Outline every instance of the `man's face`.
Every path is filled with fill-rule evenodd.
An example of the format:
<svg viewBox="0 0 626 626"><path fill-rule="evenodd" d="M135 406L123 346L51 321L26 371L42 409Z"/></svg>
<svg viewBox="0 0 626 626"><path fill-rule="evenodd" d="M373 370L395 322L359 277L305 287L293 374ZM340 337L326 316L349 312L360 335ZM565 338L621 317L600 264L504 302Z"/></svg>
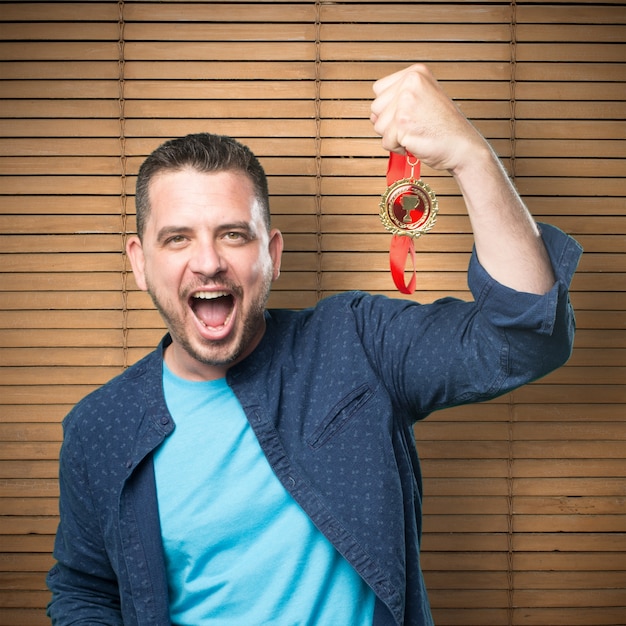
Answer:
<svg viewBox="0 0 626 626"><path fill-rule="evenodd" d="M149 184L150 211L141 243L136 236L129 239L127 250L138 286L149 293L162 316L173 339L165 358L171 369L180 376L196 380L214 379L224 375L229 366L247 356L258 344L265 330L264 311L271 284L279 276L283 237L278 230L267 231L259 201L255 197L253 184L244 173L232 171L204 173L191 169L160 173Z"/></svg>

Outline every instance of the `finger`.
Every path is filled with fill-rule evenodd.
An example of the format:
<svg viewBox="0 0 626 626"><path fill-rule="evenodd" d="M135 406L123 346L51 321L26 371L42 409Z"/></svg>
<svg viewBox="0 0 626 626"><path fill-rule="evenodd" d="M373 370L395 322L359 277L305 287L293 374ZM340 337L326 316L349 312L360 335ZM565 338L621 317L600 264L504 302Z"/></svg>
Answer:
<svg viewBox="0 0 626 626"><path fill-rule="evenodd" d="M401 144L398 138L398 131L397 126L393 117L387 109L378 119L373 129L381 136L381 144L383 148L388 151L392 151L402 153L404 152L404 148Z"/></svg>
<svg viewBox="0 0 626 626"><path fill-rule="evenodd" d="M400 80L401 80L402 76L407 70L408 68L399 71L392 74L386 76L376 81L373 85L373 90L376 95L378 95L389 88Z"/></svg>
<svg viewBox="0 0 626 626"><path fill-rule="evenodd" d="M383 91L392 87L399 82L402 81L406 74L415 72L426 75L431 75L430 71L426 65L419 63L417 63L410 66L384 77L376 81L373 86L375 94L381 93Z"/></svg>
<svg viewBox="0 0 626 626"><path fill-rule="evenodd" d="M393 123L398 111L398 103L402 96L402 79L389 83L387 88L379 94L371 104L371 118L373 123L378 134L383 135L388 127Z"/></svg>
<svg viewBox="0 0 626 626"><path fill-rule="evenodd" d="M381 136L385 135L389 130L391 125L393 124L394 108L392 102L387 102L388 98L376 100L375 104L372 105L372 113L370 118L372 121L374 127L374 131Z"/></svg>
<svg viewBox="0 0 626 626"><path fill-rule="evenodd" d="M389 78L394 80L386 81L386 86L381 89L377 89L377 94L371 105L371 110L373 114L379 117L383 114L384 111L394 108L394 101L397 96L402 79L398 73Z"/></svg>
<svg viewBox="0 0 626 626"><path fill-rule="evenodd" d="M379 119L384 111L391 109L395 115L402 111L408 112L408 117L411 118L411 112L416 105L415 98L419 98L424 91L430 89L436 81L426 66L420 65L415 65L377 81L376 86L377 96L372 103L371 112Z"/></svg>
<svg viewBox="0 0 626 626"><path fill-rule="evenodd" d="M384 116L385 112L390 110L392 106L393 94L389 94L385 93L374 100L371 104L370 109L371 115L378 119Z"/></svg>

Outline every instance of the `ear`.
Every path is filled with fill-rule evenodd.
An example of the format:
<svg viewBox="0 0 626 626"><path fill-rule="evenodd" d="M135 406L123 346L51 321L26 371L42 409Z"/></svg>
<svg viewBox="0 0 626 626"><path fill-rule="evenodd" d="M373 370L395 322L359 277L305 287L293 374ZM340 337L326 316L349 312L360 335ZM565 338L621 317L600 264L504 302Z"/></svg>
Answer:
<svg viewBox="0 0 626 626"><path fill-rule="evenodd" d="M126 252L132 268L136 284L142 291L147 291L147 284L145 276L145 258L141 240L136 236L132 236L127 240L126 247Z"/></svg>
<svg viewBox="0 0 626 626"><path fill-rule="evenodd" d="M273 273L272 280L276 281L280 275L281 264L283 248L284 244L282 234L278 229L273 229L270 233L270 237L268 245L270 256L272 260Z"/></svg>

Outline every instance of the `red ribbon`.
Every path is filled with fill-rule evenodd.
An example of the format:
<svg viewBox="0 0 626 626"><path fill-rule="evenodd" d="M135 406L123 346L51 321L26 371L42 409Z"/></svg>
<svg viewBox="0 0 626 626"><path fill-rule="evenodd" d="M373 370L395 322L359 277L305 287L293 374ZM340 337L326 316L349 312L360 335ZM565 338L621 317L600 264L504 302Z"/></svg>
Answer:
<svg viewBox="0 0 626 626"><path fill-rule="evenodd" d="M403 294L412 294L416 287L416 275L415 252L413 236L392 234L390 248L390 270L396 288ZM420 179L420 161L407 152L405 156L391 151L389 159L387 173L387 183L389 187L397 181L406 178ZM405 267L410 256L412 267L412 275L408 284L405 280Z"/></svg>

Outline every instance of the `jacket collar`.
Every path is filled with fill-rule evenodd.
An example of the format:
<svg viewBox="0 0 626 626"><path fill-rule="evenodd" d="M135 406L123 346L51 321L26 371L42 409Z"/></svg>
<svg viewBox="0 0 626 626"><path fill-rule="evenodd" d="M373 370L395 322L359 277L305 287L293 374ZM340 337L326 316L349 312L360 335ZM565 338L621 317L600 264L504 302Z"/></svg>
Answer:
<svg viewBox="0 0 626 626"><path fill-rule="evenodd" d="M165 349L171 342L170 336L166 335L155 350L128 371L128 376L136 379L139 384L142 397L143 412L137 427L137 435L134 439L135 443L131 456L127 463L129 474L141 463L143 459L159 446L168 435L172 433L175 427L174 421L167 408L163 387L163 354Z"/></svg>

